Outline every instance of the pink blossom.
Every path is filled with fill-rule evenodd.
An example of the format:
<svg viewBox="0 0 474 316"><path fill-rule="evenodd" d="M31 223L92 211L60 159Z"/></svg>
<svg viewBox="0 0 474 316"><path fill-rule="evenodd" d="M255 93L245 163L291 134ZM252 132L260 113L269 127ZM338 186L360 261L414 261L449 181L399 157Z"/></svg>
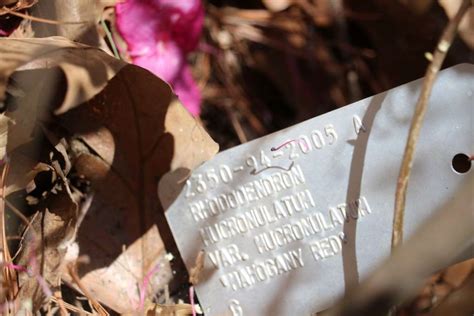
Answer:
<svg viewBox="0 0 474 316"><path fill-rule="evenodd" d="M170 84L181 101L193 115L199 115L201 97L199 89L192 77L190 68L186 61L186 55L197 47L201 33L204 16L204 11L201 0L126 0L116 5L116 17L117 29L128 45L128 52L134 63L149 70Z"/></svg>

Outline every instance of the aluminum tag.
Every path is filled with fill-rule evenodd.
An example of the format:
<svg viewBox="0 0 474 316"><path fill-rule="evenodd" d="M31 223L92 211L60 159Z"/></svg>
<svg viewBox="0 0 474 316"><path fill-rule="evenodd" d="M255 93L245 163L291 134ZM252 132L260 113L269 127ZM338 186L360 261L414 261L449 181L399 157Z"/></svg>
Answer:
<svg viewBox="0 0 474 316"><path fill-rule="evenodd" d="M349 287L364 277L390 253L391 234L396 183L411 120L422 83L418 80L223 152L196 169L189 178L180 194L167 210L166 215L186 266L191 269L200 250L205 250L204 267L196 291L205 315L311 315L328 307ZM417 147L407 195L404 236L409 237L417 227L445 203L453 198L455 192L474 174L472 170L464 174L456 172L452 166L453 157L458 153L474 154L472 122L474 79L474 65L464 64L440 72L434 87Z"/></svg>

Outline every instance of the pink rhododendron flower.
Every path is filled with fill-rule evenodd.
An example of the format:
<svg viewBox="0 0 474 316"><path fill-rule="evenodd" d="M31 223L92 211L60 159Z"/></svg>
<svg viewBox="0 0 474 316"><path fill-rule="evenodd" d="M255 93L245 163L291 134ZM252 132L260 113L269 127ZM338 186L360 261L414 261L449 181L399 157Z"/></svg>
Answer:
<svg viewBox="0 0 474 316"><path fill-rule="evenodd" d="M128 51L132 59L133 63L149 70L170 84L181 101L193 115L198 115L200 111L200 104L201 98L199 89L192 77L190 68L186 61L186 55L197 47L201 33L204 16L204 11L201 0L126 0L116 5L116 21L118 30L128 46Z"/></svg>

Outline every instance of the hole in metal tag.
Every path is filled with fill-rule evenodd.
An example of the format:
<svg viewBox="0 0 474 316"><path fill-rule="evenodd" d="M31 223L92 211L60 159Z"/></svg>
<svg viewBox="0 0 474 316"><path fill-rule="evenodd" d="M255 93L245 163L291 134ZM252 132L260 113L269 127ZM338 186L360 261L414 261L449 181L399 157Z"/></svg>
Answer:
<svg viewBox="0 0 474 316"><path fill-rule="evenodd" d="M472 158L467 155L462 153L458 153L460 154L455 155L452 160L452 167L454 171L460 174L462 174L466 173L470 170L472 163Z"/></svg>

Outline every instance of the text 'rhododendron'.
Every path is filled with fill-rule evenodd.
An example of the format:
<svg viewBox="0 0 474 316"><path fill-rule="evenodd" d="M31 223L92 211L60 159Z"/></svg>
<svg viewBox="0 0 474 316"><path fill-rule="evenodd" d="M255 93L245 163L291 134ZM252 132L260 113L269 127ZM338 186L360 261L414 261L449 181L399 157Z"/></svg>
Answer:
<svg viewBox="0 0 474 316"><path fill-rule="evenodd" d="M117 29L127 44L129 53L133 63L149 70L170 84L181 101L193 115L199 115L201 98L199 89L192 77L191 70L186 61L187 54L196 48L200 38L204 17L204 11L201 0L126 0L116 5L116 19Z"/></svg>

